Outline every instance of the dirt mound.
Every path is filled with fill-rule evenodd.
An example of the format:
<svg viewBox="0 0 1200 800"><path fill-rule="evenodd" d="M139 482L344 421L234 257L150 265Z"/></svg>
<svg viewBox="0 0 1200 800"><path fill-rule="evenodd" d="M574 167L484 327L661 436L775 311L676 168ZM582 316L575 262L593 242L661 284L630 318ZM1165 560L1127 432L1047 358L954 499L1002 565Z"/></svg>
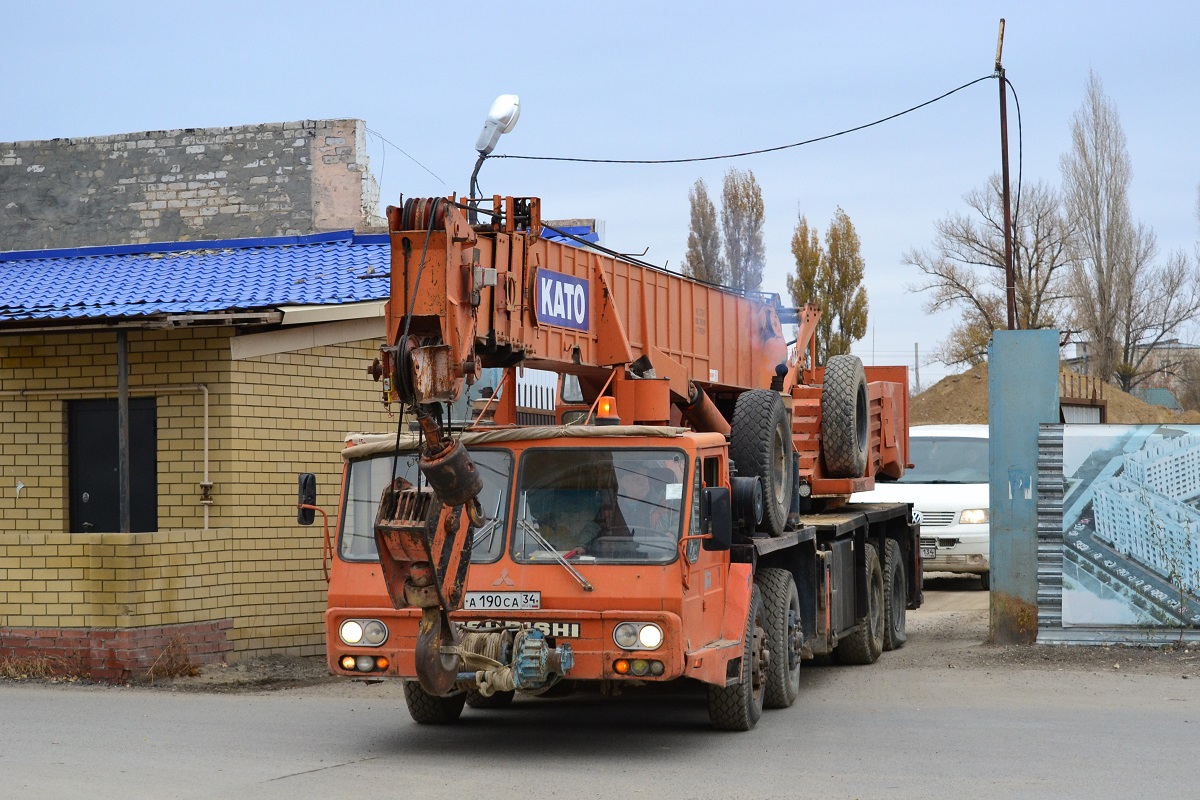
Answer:
<svg viewBox="0 0 1200 800"><path fill-rule="evenodd" d="M978 365L963 373L948 376L910 401L910 425L973 423L988 423L988 372L986 363ZM1102 384L1099 395L1107 402L1107 422L1117 424L1175 423L1184 424L1200 424L1200 412L1173 412L1163 407L1149 404L1109 384ZM1061 371L1060 387L1068 387L1068 393L1077 396L1086 394L1079 389L1087 384L1084 377L1065 369Z"/></svg>

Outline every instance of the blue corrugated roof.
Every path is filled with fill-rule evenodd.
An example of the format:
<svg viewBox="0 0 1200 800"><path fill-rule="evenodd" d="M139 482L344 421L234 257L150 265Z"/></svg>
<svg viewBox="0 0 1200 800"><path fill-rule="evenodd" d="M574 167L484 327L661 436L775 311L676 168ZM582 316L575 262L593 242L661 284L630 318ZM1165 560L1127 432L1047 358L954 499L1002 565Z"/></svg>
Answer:
<svg viewBox="0 0 1200 800"><path fill-rule="evenodd" d="M564 226L553 229L543 227L540 234L542 238L576 247L582 247L580 239L595 245L599 242L599 236L592 226L588 225L580 226ZM570 234L566 236L560 234Z"/></svg>
<svg viewBox="0 0 1200 800"><path fill-rule="evenodd" d="M389 246L387 234L364 235L343 231L305 236L9 252L0 253L0 322L89 319L258 309L305 304L337 304L386 299L389 289L387 279L361 279L365 275L389 272Z"/></svg>

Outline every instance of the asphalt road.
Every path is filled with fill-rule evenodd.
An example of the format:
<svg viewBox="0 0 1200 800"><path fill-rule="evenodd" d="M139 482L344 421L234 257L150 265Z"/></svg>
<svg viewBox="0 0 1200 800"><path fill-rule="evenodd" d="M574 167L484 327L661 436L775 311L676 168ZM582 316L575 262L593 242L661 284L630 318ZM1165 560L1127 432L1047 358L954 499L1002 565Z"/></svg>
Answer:
<svg viewBox="0 0 1200 800"><path fill-rule="evenodd" d="M1090 800L1136 796L1200 797L1194 761L1200 729L1200 682L1176 676L978 666L953 656L979 647L988 595L967 577L948 582L956 591L932 590L926 608L912 614L909 645L870 667L806 668L800 700L791 710L768 711L754 731L738 735L709 730L702 693L694 690L604 698L587 693L557 700L522 699L505 711L467 711L458 726L435 728L410 723L398 685L353 683L244 694L208 694L155 689L0 683L0 798L303 798L307 797L506 798L973 798L1086 797Z"/></svg>

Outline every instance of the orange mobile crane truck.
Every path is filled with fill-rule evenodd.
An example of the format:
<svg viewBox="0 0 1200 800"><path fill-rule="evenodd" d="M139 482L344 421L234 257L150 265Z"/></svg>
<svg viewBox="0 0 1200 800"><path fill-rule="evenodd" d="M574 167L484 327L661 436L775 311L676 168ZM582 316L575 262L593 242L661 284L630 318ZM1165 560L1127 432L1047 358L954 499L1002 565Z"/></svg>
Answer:
<svg viewBox="0 0 1200 800"><path fill-rule="evenodd" d="M453 198L411 199L387 211L391 241L390 299L385 310L387 343L372 368L386 403L401 404L397 433L349 436L331 561L325 628L330 669L345 678L402 678L409 713L419 723L452 723L465 707L504 707L516 694L555 694L590 684L607 691L688 679L704 683L712 725L733 731L753 728L765 707L789 707L797 697L801 662L814 657L864 665L905 642L905 611L922 603L919 533L908 504L847 505L850 493L871 489L876 476L900 477L908 457L906 367L864 367L854 355L834 355L823 368L814 364L817 308L783 309L776 295L743 293L699 282L620 255L543 239L538 198L499 198L459 205ZM561 376L555 425L518 426L515 397L518 366L549 370ZM504 368L502 380L471 424L454 426L442 412L485 368ZM301 504L313 508L313 480L301 475ZM791 356L782 325L800 326Z"/></svg>

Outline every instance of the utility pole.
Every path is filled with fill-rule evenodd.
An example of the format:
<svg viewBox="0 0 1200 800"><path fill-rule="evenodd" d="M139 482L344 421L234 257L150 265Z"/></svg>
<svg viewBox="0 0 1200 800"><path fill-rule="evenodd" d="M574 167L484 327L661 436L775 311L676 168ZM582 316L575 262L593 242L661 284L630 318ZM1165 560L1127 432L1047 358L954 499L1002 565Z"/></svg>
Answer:
<svg viewBox="0 0 1200 800"><path fill-rule="evenodd" d="M1002 196L1004 219L1005 259L1007 322L1009 330L1016 330L1015 273L1013 255L1013 231L1010 206L1010 182L1007 131L1007 116L1006 103L1007 87L1004 68L1002 66L1002 52L1005 21L1002 17L1000 21L995 64L995 72L999 85L1001 153L1002 163Z"/></svg>

